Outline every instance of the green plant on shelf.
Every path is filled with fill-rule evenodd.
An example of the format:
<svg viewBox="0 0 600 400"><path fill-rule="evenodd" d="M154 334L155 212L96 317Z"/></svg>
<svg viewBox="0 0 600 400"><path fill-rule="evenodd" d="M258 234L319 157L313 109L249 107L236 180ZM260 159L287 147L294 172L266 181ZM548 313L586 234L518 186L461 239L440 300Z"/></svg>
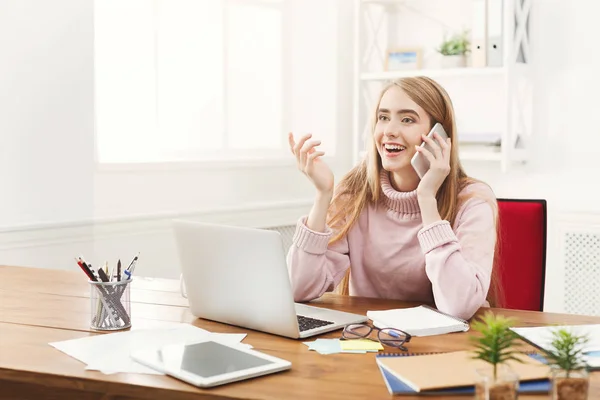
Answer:
<svg viewBox="0 0 600 400"><path fill-rule="evenodd" d="M454 35L449 38L445 37L439 48L437 50L439 53L445 56L464 55L470 51L470 45L469 34L467 30L462 32Z"/></svg>

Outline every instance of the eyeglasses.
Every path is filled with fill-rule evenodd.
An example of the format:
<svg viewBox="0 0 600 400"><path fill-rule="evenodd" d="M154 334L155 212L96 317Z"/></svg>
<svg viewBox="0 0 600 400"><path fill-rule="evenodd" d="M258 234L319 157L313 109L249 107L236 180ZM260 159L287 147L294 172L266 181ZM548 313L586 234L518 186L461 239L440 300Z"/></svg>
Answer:
<svg viewBox="0 0 600 400"><path fill-rule="evenodd" d="M393 328L380 328L365 324L351 324L344 327L342 334L342 339L359 339L364 338L372 340L369 337L371 333L375 330L377 331L377 337L379 342L384 345L398 348L404 351L408 350L403 344L410 342L411 335L401 330Z"/></svg>

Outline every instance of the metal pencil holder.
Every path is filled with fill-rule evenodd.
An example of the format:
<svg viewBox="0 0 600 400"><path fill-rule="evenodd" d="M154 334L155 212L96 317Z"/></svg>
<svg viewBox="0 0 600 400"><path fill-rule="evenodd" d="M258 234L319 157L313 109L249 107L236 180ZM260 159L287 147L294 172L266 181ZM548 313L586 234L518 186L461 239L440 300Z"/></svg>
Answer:
<svg viewBox="0 0 600 400"><path fill-rule="evenodd" d="M99 282L89 281L91 291L90 295L91 303L91 323L90 327L95 330L108 331L122 330L131 327L130 292L130 284L133 279L108 282Z"/></svg>

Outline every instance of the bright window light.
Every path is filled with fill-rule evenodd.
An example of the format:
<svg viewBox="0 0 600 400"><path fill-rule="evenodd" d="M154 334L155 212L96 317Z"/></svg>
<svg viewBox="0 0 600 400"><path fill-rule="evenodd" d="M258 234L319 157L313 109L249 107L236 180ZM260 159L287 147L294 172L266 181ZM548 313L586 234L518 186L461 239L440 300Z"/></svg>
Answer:
<svg viewBox="0 0 600 400"><path fill-rule="evenodd" d="M284 9L282 1L264 0L241 1L229 0L97 0L95 4L95 104L97 157L100 163L141 163L241 159L288 156L285 139L283 68L284 64L283 42Z"/></svg>

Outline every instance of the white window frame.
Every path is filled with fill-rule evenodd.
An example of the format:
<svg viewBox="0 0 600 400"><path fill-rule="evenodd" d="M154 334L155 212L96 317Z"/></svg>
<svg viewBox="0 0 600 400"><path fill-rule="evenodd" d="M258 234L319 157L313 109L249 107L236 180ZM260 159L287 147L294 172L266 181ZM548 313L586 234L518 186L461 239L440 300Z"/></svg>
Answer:
<svg viewBox="0 0 600 400"><path fill-rule="evenodd" d="M251 168L261 169L271 167L290 167L295 165L296 161L291 153L285 150L288 148L287 130L291 125L291 86L290 82L291 70L291 57L289 47L282 44L282 51L282 102L282 127L281 131L282 151L273 150L263 152L272 154L264 157L259 156L259 150L256 157L246 158L241 157L208 159L204 159L163 161L133 162L101 162L99 155L98 136L95 112L94 113L94 162L96 171L103 172L169 171L186 170L203 170L210 169L221 170ZM224 13L223 17L226 22L227 7L232 4L254 5L279 9L282 11L282 34L284 43L288 34L287 29L290 16L290 9L288 0L223 0ZM224 107L224 124L223 141L227 142L227 107ZM323 159L331 161L335 158L332 156L324 156ZM223 87L226 88L227 78L224 78ZM227 30L227 26L223 22L223 29ZM157 1L151 0L156 8ZM94 89L95 91L96 80L94 76ZM155 52L155 68L157 58ZM224 102L228 101L225 96Z"/></svg>

